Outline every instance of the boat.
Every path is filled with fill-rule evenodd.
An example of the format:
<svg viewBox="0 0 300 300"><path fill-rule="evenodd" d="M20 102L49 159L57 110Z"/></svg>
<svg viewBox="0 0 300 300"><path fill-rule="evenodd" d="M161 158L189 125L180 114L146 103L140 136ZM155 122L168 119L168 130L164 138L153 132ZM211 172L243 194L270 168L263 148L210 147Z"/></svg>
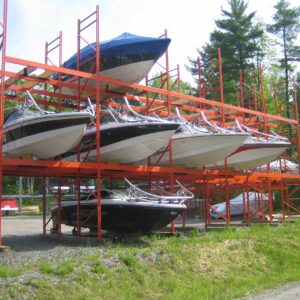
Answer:
<svg viewBox="0 0 300 300"><path fill-rule="evenodd" d="M165 120L160 120L153 118L145 117L137 118L133 116L124 118L116 111L110 108L101 111L100 122L100 156L101 162L108 162L113 163L128 164L145 159L162 147L166 147L171 137L180 125L178 123ZM80 161L96 161L97 154L96 141L96 126L89 126L80 143ZM68 161L77 161L77 149L75 148L63 154L62 159Z"/></svg>
<svg viewBox="0 0 300 300"><path fill-rule="evenodd" d="M166 37L152 38L154 37L146 37L135 35L126 32L110 40L106 41L100 43L100 75L109 77L130 83L137 83L144 79L158 59L162 56L168 47L171 40ZM96 42L81 49L80 54L80 70L91 73L95 73ZM112 83L100 82L100 88L113 93L123 94L128 91L130 87ZM64 63L62 67L77 70L77 53L76 53ZM70 75L66 75L62 74L61 80L78 84L78 78ZM80 84L89 87L95 87L95 80L88 80L81 77ZM77 95L77 89L62 87L61 92L70 95ZM96 92L85 89L81 94L82 97L94 97ZM59 74L55 73L52 79L59 79ZM100 99L106 98L105 94L101 93Z"/></svg>
<svg viewBox="0 0 300 300"><path fill-rule="evenodd" d="M269 164L270 170L272 172L280 172L290 174L299 174L299 164L296 163L292 161L283 158L281 159L275 160L270 162ZM266 164L263 165L256 168L256 171L265 172L267 172L268 168L268 165Z"/></svg>
<svg viewBox="0 0 300 300"><path fill-rule="evenodd" d="M177 111L178 118L174 118L181 124L179 128L172 137L172 160L174 166L182 166L190 168L202 168L221 159L223 159L242 145L248 136L248 133L239 133L228 131L225 129L217 126L207 121L210 127L211 128L205 128L201 126L193 124L181 117L178 110ZM162 148L150 157L151 161L154 165L169 166L170 162L168 151L164 148ZM137 162L137 164L146 164L145 160L144 162Z"/></svg>
<svg viewBox="0 0 300 300"><path fill-rule="evenodd" d="M186 210L185 202L193 198L195 196L178 182L176 183L179 187L176 193L172 194L160 188L156 188L156 192L143 189L135 185L125 178L128 188L124 190L101 189L101 228L110 232L121 233L141 233L143 234L162 229L175 219L179 215ZM80 201L80 220L81 228L87 228L93 231L97 231L97 199L93 193L86 200ZM61 201L61 223L69 226L73 226L76 233L77 227L77 200ZM58 205L56 204L51 210L51 214L53 221L53 229L57 228Z"/></svg>
<svg viewBox="0 0 300 300"><path fill-rule="evenodd" d="M286 137L282 137L274 132L269 133L271 134L262 133L237 122L237 125L241 132L249 133L249 136L241 146L231 154L227 158L227 167L232 168L238 171L249 169L254 169L261 165L269 162L275 159L286 150L291 146L291 144ZM207 167L211 168L224 168L225 164L224 160L220 160L211 165Z"/></svg>
<svg viewBox="0 0 300 300"><path fill-rule="evenodd" d="M247 198L247 193L242 193L230 200L230 216L234 216L243 215L244 213L248 213L248 198L249 200L249 208L250 214L256 215L269 207L269 195L265 193L261 193L252 191L249 192ZM226 217L226 202L224 202L213 205L209 211L212 218L217 219L221 219Z"/></svg>
<svg viewBox="0 0 300 300"><path fill-rule="evenodd" d="M24 103L13 108L13 111L6 117L3 130L3 155L11 157L45 159L53 158L75 147L80 141L83 136L88 123L90 123L93 117L91 112L64 112L58 113L42 110L37 104L29 92L27 90L27 97Z"/></svg>

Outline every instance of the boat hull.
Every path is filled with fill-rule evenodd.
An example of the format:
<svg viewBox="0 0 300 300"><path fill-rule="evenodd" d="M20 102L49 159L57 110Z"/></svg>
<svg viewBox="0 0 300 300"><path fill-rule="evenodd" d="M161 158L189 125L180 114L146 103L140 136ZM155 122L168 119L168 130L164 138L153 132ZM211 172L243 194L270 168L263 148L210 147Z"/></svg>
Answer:
<svg viewBox="0 0 300 300"><path fill-rule="evenodd" d="M174 165L182 165L193 168L198 167L202 167L224 158L237 149L244 142L248 135L226 134L196 135L178 134L180 135L175 135L172 139L172 159ZM164 166L169 165L169 156L166 152L161 158L158 164ZM154 164L158 160L162 153L158 153L152 156L151 160Z"/></svg>
<svg viewBox="0 0 300 300"><path fill-rule="evenodd" d="M137 83L141 81L148 74L155 62L154 60L145 61L124 65L120 66L100 72L100 75L123 81L130 83ZM100 89L113 93L122 94L126 93L130 88L130 86L127 86L116 84L100 82ZM88 89L91 87L95 87L95 80L87 80L84 78L80 78L80 85L88 87L82 91L81 95L83 98L95 96L95 90ZM62 87L62 93L65 94L75 96L77 95L77 90L64 87ZM107 98L107 95L100 93L100 100ZM77 79L73 79L69 82L76 84L78 83Z"/></svg>
<svg viewBox="0 0 300 300"><path fill-rule="evenodd" d="M144 159L152 154L162 147L167 145L168 142L179 125L176 123L123 123L121 124L104 124L100 126L100 157L102 162L129 163ZM92 161L96 161L96 154L97 154L95 142L96 136L96 131L87 132L81 143L81 148L80 153L81 160ZM76 150L74 149L73 151L64 155L64 160L72 161L76 161Z"/></svg>
<svg viewBox="0 0 300 300"><path fill-rule="evenodd" d="M101 229L119 233L146 233L164 228L186 209L186 206L182 204L167 204L143 202L135 202L108 200L103 199L101 207ZM97 200L80 201L80 217L81 227L90 229L92 231L97 229ZM62 224L77 227L77 206L75 201L72 203L62 204L61 215ZM51 210L54 222L54 227L56 226L57 212L57 208Z"/></svg>
<svg viewBox="0 0 300 300"><path fill-rule="evenodd" d="M156 38L139 36L126 33L108 41L104 41L100 43L100 75L123 81L130 84L126 86L102 81L99 88L108 92L123 94L131 88L130 83L137 83L144 79L158 59L164 54L171 40L165 37ZM95 63L96 57L96 43L87 46L80 51L80 66L78 69L78 57L77 53L75 54L63 64L63 67L91 73L96 73ZM90 89L95 86L95 80L88 80L83 78L79 81L82 86L81 97L94 97L96 93L95 89ZM75 89L63 87L62 92L66 94L77 95L77 90L78 78L75 78L70 75L62 75L61 79L68 82L75 83ZM103 99L107 97L102 91L100 98ZM57 72L53 78L58 80L59 76Z"/></svg>
<svg viewBox="0 0 300 300"><path fill-rule="evenodd" d="M246 169L253 169L266 163L270 162L276 158L287 149L291 145L288 143L263 143L259 144L251 143L246 143L243 145L227 158L227 168L233 168L238 171ZM216 162L212 168L224 168L224 160Z"/></svg>
<svg viewBox="0 0 300 300"><path fill-rule="evenodd" d="M249 210L251 214L255 214L269 207L269 198L268 194L265 194L250 192L247 198L247 193L239 195L233 199L230 200L230 215L233 216L243 215L244 213L248 213L248 204L249 206ZM212 206L212 209L210 209L210 216L216 219L226 215L226 202L222 202L224 203L219 203ZM249 198L249 203L247 202Z"/></svg>
<svg viewBox="0 0 300 300"><path fill-rule="evenodd" d="M32 119L6 126L4 130L4 137L3 154L12 157L19 157L19 158L31 156L40 159L48 159L59 155L75 147L80 141L85 131L87 125L90 121L90 114L83 114L80 116L68 116L67 114L57 115L58 116L49 115L49 117Z"/></svg>

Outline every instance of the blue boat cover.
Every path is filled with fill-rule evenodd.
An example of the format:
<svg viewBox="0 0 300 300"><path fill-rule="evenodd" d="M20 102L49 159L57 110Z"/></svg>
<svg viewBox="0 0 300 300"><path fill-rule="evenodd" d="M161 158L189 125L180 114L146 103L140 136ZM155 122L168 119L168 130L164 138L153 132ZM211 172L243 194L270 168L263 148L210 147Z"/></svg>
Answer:
<svg viewBox="0 0 300 300"><path fill-rule="evenodd" d="M152 54L154 60L157 60L166 50L171 40L168 38L160 38L146 37L135 35L126 32L112 39L100 43L100 51L101 61L107 58L125 55L145 54ZM87 60L89 60L93 57L95 57L95 52L96 42L81 49L80 54L80 62L83 63ZM62 65L63 67L73 69L77 69L77 53L76 53Z"/></svg>

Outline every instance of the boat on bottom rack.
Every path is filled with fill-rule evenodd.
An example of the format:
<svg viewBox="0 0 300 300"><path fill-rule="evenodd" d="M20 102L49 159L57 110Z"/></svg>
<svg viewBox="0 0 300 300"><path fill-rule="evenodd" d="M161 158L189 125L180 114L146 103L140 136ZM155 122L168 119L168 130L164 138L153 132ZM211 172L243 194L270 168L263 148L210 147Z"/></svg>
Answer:
<svg viewBox="0 0 300 300"><path fill-rule="evenodd" d="M27 94L28 97L22 105L15 107L13 111L6 117L5 123L3 129L3 154L7 156L21 158L29 156L40 159L48 159L59 155L75 147L80 141L84 134L87 124L91 122L93 115L89 112L65 112L57 113L40 109L28 91ZM30 109L32 105L36 109Z"/></svg>
<svg viewBox="0 0 300 300"><path fill-rule="evenodd" d="M155 195L153 191L147 191L140 188L125 179L128 185L127 190L119 190L101 189L101 220L102 230L106 230L110 232L121 233L147 233L164 228L186 209L186 205L184 204L187 200L191 199L195 196L178 182L179 190L174 194L167 193L164 189L156 189ZM93 231L97 231L97 199L92 195L85 200L80 201L80 223L81 228L87 228ZM77 200L65 201L61 202L61 223L70 226L74 226L75 231L77 228ZM51 209L51 214L53 218L53 229L57 227L58 206L56 205Z"/></svg>
<svg viewBox="0 0 300 300"><path fill-rule="evenodd" d="M251 215L255 215L268 208L269 206L269 195L265 193L253 192L249 192L249 194L247 197L247 193L241 194L230 200L230 215L233 216L243 215L245 209L245 213L248 213L248 198L249 200L249 210ZM219 219L226 215L226 202L224 202L213 205L209 211L212 218Z"/></svg>

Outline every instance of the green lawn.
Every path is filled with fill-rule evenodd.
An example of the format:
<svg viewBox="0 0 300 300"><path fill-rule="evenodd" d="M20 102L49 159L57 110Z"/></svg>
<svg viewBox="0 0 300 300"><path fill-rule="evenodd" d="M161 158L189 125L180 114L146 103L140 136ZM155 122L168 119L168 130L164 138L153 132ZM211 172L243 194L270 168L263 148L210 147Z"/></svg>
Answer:
<svg viewBox="0 0 300 300"><path fill-rule="evenodd" d="M25 299L151 299L233 299L292 281L300 281L300 222L290 224L286 223L276 227L271 227L267 225L254 225L250 228L234 230L229 229L219 232L208 232L203 234L193 231L186 237L175 237L163 238L155 236L142 238L138 241L117 243L102 243L91 252L86 250L91 246L81 247L77 254L67 260L43 260L36 263L19 265L12 268L8 266L0 266L0 299L18 298L21 294Z"/></svg>

